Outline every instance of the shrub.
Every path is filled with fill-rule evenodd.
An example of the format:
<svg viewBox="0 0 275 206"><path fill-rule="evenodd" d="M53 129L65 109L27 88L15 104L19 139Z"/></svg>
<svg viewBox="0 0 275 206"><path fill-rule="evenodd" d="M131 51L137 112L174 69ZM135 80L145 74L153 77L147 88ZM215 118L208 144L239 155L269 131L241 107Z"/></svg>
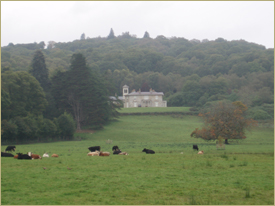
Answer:
<svg viewBox="0 0 275 206"><path fill-rule="evenodd" d="M270 115L265 111L261 109L257 108L252 108L254 109L250 109L248 112L249 117L255 120L263 120L272 119L272 116Z"/></svg>
<svg viewBox="0 0 275 206"><path fill-rule="evenodd" d="M61 115L57 118L55 122L56 122L58 129L59 133L63 140L72 140L73 138L74 133L76 129L76 124L72 116L69 114L65 112L65 113Z"/></svg>

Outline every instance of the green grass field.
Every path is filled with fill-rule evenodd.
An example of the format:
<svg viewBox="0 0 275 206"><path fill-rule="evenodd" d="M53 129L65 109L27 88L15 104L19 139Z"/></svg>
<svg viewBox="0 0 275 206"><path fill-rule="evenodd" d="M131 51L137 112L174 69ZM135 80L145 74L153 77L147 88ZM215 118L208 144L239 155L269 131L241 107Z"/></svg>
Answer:
<svg viewBox="0 0 275 206"><path fill-rule="evenodd" d="M42 160L18 160L11 158L1 158L1 204L6 205L162 205L166 204L173 205L197 204L247 205L260 205L267 204L274 205L274 128L255 128L247 134L247 139L226 145L225 150L217 150L214 142L206 142L200 139L191 138L190 133L197 127L203 124L199 117L178 115L164 116L129 116L122 116L118 121L112 122L102 130L94 133L79 133L75 136L81 136L82 141L71 141L39 144L17 145L17 152L25 153L29 151L41 155L45 152L59 154L59 158L42 158ZM88 147L101 145L102 151L111 151L112 145L118 145L121 150L128 152L129 156L112 155L108 157L87 157ZM192 144L196 144L206 153L199 156L192 148ZM155 150L157 154L151 155L142 153L143 147ZM107 139L112 140L112 144L106 144ZM1 146L2 152L7 146ZM68 171L67 167L73 168Z"/></svg>
<svg viewBox="0 0 275 206"><path fill-rule="evenodd" d="M137 113L158 112L185 112L189 111L190 107L135 107L133 108L122 108L118 111L121 113Z"/></svg>

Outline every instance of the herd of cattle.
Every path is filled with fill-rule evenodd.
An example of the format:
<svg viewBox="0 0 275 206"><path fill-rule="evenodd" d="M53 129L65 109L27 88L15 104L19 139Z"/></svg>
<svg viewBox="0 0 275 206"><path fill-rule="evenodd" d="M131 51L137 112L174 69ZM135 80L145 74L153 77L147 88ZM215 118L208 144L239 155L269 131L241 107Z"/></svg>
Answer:
<svg viewBox="0 0 275 206"><path fill-rule="evenodd" d="M10 153L7 152L10 152L15 151L16 147L14 146L8 146L5 151L6 152L1 152L1 157L14 157L14 159L42 159L40 155L36 154L32 154L31 152L26 153L28 154L17 153L17 155L14 155ZM88 148L90 152L86 155L89 156L110 156L110 152L104 152L100 151L100 146L94 146ZM113 151L113 155L128 155L128 153L127 152L123 152L117 147L119 146L113 146L112 151ZM144 152L147 154L155 154L155 151L148 149L145 148L141 151ZM199 150L197 145L193 145L193 149L199 151L198 154L204 154L204 152ZM43 157L49 157L49 154L44 152ZM51 157L58 157L58 155L56 154L52 154Z"/></svg>

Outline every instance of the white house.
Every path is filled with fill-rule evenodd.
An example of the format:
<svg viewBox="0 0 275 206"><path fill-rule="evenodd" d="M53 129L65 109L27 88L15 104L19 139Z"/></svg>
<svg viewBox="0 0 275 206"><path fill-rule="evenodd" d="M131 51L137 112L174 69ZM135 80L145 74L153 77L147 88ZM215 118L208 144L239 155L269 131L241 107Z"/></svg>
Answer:
<svg viewBox="0 0 275 206"><path fill-rule="evenodd" d="M165 101L163 101L163 92L156 92L153 90L151 88L149 92L141 92L140 90L136 92L134 89L130 94L129 91L129 86L125 85L123 87L123 97L122 97L124 104L124 108L139 107L167 107L167 102Z"/></svg>

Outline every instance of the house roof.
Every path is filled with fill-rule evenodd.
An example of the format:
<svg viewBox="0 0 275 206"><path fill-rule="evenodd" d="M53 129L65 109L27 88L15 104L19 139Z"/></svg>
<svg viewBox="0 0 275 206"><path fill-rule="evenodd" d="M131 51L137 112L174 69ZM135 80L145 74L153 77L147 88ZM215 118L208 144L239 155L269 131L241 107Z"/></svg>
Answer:
<svg viewBox="0 0 275 206"><path fill-rule="evenodd" d="M164 95L164 93L162 92L142 92L136 91L138 92L132 92L124 96L153 96L160 95Z"/></svg>

